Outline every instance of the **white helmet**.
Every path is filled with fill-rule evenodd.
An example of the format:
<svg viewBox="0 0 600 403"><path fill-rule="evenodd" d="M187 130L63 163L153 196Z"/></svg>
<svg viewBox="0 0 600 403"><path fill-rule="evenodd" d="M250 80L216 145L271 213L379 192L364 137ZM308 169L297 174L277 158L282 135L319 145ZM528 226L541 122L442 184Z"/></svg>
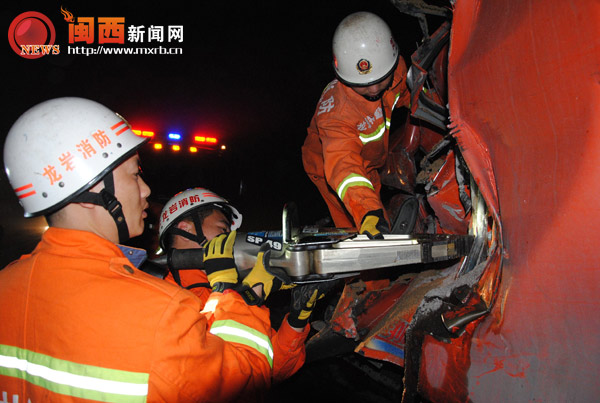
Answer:
<svg viewBox="0 0 600 403"><path fill-rule="evenodd" d="M368 86L381 81L389 76L397 65L399 54L397 46L390 29L383 19L372 13L366 12L356 12L343 19L336 29L333 39L333 47L334 69L339 80L348 85L357 86Z"/></svg>
<svg viewBox="0 0 600 403"><path fill-rule="evenodd" d="M206 238L203 234L200 219L194 214L189 214L193 211L197 211L201 208L212 207L216 208L222 211L230 222L232 232L241 226L242 220L242 216L237 209L226 200L208 189L202 188L192 188L178 193L167 202L163 208L159 218L159 244L164 251L166 248L165 241L168 233L172 233L177 234L202 244ZM195 224L197 236L178 229L175 225L184 216L191 216Z"/></svg>
<svg viewBox="0 0 600 403"><path fill-rule="evenodd" d="M27 217L51 213L61 208L101 180L104 176L133 154L147 140L135 135L122 117L99 103L86 99L71 97L66 97L45 101L33 107L20 116L8 133L4 147L5 170L11 184Z"/></svg>

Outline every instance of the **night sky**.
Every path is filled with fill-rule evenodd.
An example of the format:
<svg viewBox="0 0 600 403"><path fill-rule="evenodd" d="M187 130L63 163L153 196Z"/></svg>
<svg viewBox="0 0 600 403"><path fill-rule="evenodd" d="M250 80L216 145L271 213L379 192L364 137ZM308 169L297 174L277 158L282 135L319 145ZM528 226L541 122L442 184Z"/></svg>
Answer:
<svg viewBox="0 0 600 403"><path fill-rule="evenodd" d="M356 11L372 11L384 18L391 27L407 65L421 35L417 20L400 12L388 1L359 1L353 0L284 2L280 1L196 2L193 7L177 1L113 2L48 1L42 6L26 2L4 2L0 13L6 30L14 18L26 11L38 11L49 17L56 29L56 44L61 45L61 54L34 60L22 59L5 43L3 53L3 93L5 98L1 132L2 139L19 115L30 107L46 99L63 96L78 96L93 99L120 113L136 128L143 128L161 134L176 130L185 135L202 132L214 135L227 145L228 153L196 155L193 159L164 157L148 152L142 153L144 171L153 191L152 200L160 205L176 192L192 186L207 186L234 202L244 214L243 231L279 228L282 207L288 200L298 203L302 223L311 223L328 213L316 189L303 172L300 149L321 91L334 76L331 64L331 40L337 24L347 15ZM60 11L61 6L79 17L125 17L125 25L184 25L183 55L90 55L67 55L68 25ZM7 191L7 179L3 173L0 177L1 200L3 204L16 202L16 198ZM136 46L126 41L125 46Z"/></svg>

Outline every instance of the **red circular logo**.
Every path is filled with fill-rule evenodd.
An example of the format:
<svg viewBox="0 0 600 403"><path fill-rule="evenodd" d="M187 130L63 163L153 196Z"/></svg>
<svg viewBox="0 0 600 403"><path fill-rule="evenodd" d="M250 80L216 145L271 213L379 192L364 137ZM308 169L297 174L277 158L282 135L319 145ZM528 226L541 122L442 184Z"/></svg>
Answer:
<svg viewBox="0 0 600 403"><path fill-rule="evenodd" d="M361 74L367 74L371 71L372 67L370 61L366 59L360 59L357 64L357 69L360 75Z"/></svg>
<svg viewBox="0 0 600 403"><path fill-rule="evenodd" d="M29 11L21 14L14 19L11 24L8 31L8 40L13 50L21 57L29 59L36 59L41 57L47 53L41 52L29 52L29 54L23 52L21 46L36 45L45 45L49 46L54 45L55 37L55 29L49 18L38 12Z"/></svg>

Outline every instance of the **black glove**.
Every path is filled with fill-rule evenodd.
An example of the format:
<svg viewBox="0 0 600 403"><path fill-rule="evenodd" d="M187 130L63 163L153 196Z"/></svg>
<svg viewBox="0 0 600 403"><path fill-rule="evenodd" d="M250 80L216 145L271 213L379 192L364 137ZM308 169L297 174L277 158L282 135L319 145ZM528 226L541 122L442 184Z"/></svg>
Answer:
<svg viewBox="0 0 600 403"><path fill-rule="evenodd" d="M285 271L282 269L270 266L269 261L271 250L261 251L257 256L257 260L254 266L243 280L243 286L239 291L242 296L249 305L262 305L271 293L281 289L291 288L295 286ZM252 289L257 285L262 284L263 288L261 295L259 295Z"/></svg>
<svg viewBox="0 0 600 403"><path fill-rule="evenodd" d="M390 229L389 224L384 216L383 209L369 211L363 218L361 223L361 227L358 233L367 235L371 239L384 239L383 234L390 234Z"/></svg>
<svg viewBox="0 0 600 403"><path fill-rule="evenodd" d="M227 289L232 288L238 283L238 274L233 255L233 247L236 236L236 231L222 234L212 239L204 248L204 269L207 275L211 288L215 291L221 292Z"/></svg>
<svg viewBox="0 0 600 403"><path fill-rule="evenodd" d="M308 323L311 315L316 305L316 302L324 297L326 293L330 290L338 283L335 279L331 281L327 281L315 283L311 283L293 288L291 292L291 302L290 313L287 320L291 327L303 329Z"/></svg>

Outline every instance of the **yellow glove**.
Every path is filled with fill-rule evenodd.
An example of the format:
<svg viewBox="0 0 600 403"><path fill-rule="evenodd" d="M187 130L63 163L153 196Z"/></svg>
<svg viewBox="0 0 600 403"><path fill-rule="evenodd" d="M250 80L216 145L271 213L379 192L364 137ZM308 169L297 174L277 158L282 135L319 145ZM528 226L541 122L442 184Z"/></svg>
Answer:
<svg viewBox="0 0 600 403"><path fill-rule="evenodd" d="M365 234L371 239L384 239L383 234L390 234L390 228L388 223L384 216L382 209L370 211L363 217L360 230L359 231L360 234Z"/></svg>
<svg viewBox="0 0 600 403"><path fill-rule="evenodd" d="M204 248L204 269L206 273L210 284L213 291L217 291L221 292L226 289L233 288L238 282L238 274L233 255L233 247L236 236L236 231L222 234L212 239Z"/></svg>
<svg viewBox="0 0 600 403"><path fill-rule="evenodd" d="M243 280L243 286L240 291L240 293L249 305L262 305L271 293L281 289L291 288L295 286L287 274L283 269L272 267L269 265L269 261L271 250L259 252L255 265ZM259 285L262 285L262 292L258 293L254 288Z"/></svg>
<svg viewBox="0 0 600 403"><path fill-rule="evenodd" d="M318 300L324 298L326 293L330 291L338 282L337 280L330 280L321 282L307 284L295 287L291 292L291 300L290 313L288 316L288 322L292 327L302 329L307 325Z"/></svg>

